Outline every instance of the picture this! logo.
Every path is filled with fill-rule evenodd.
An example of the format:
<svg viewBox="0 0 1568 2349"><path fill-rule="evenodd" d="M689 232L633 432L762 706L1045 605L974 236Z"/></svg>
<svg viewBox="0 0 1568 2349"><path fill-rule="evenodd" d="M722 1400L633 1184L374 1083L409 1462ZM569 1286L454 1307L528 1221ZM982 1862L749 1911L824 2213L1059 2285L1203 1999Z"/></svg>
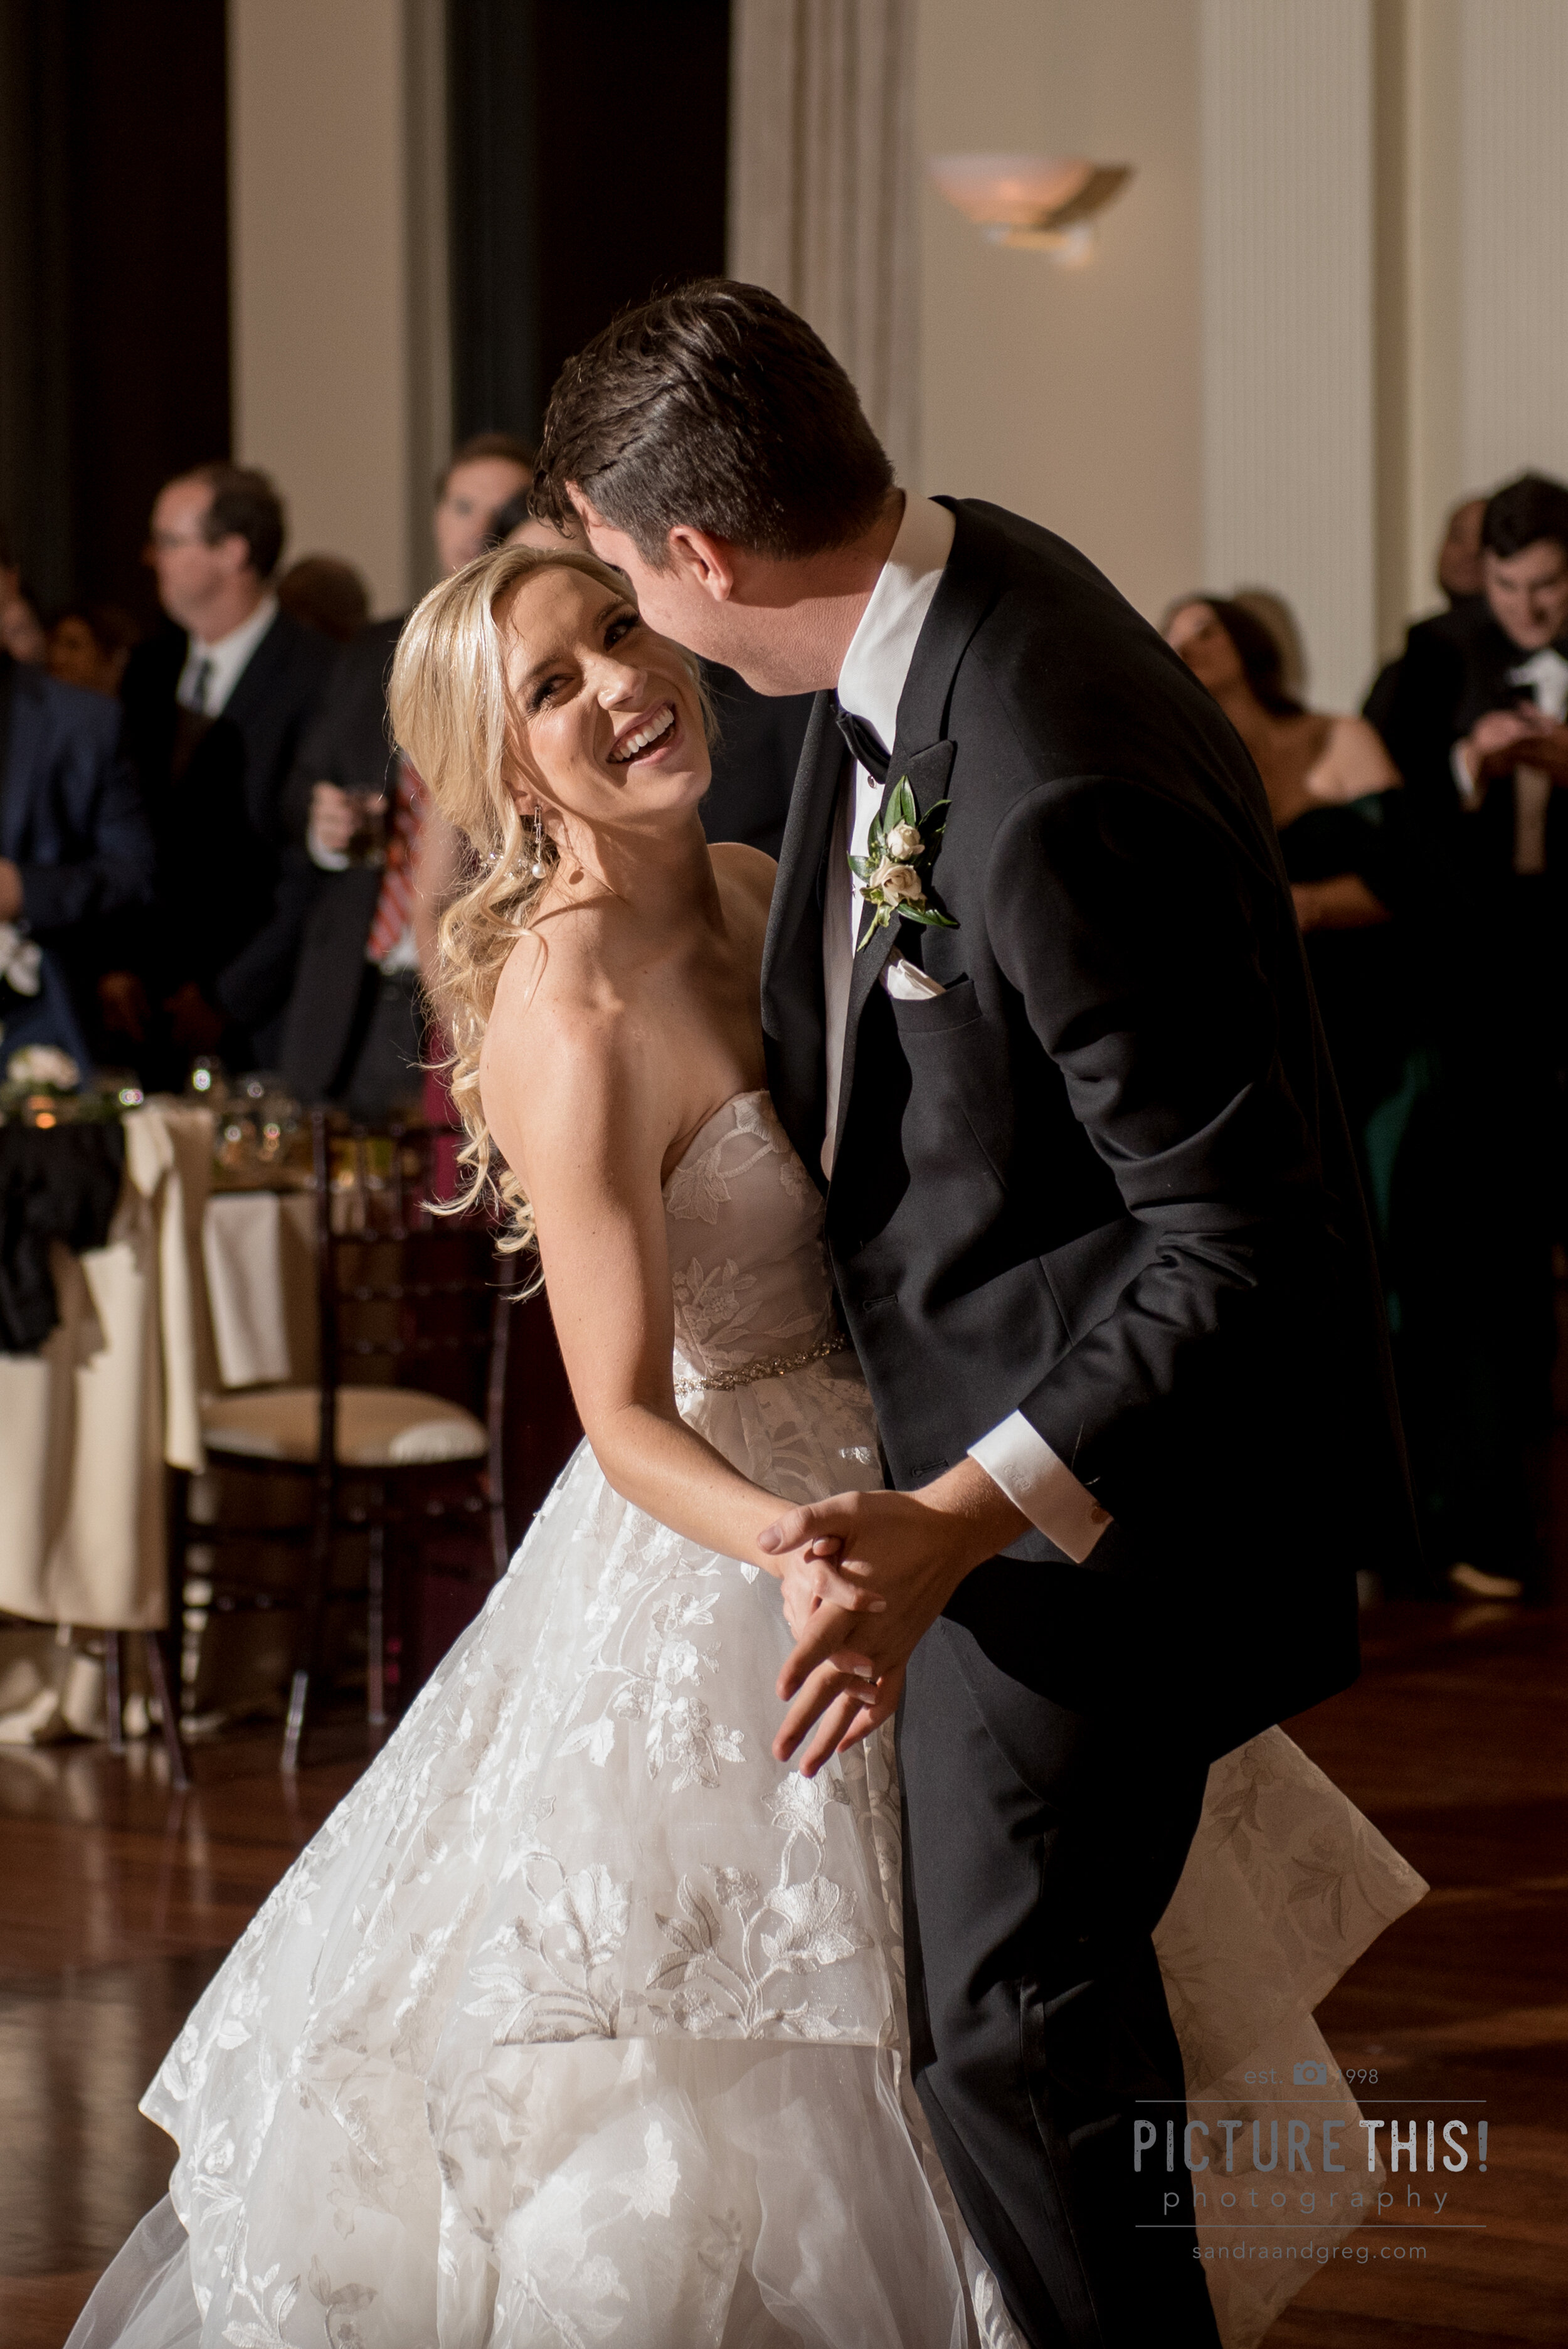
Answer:
<svg viewBox="0 0 1568 2349"><path fill-rule="evenodd" d="M1327 2083L1327 2067L1322 2061L1305 2060L1296 2062L1294 2066L1293 2082L1295 2085L1326 2086Z"/></svg>

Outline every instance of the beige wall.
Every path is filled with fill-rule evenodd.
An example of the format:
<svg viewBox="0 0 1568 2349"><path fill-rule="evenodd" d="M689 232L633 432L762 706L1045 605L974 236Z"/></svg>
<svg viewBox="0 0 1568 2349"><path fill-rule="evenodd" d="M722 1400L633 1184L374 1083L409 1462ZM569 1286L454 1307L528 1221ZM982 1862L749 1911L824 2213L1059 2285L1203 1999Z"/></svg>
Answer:
<svg viewBox="0 0 1568 2349"><path fill-rule="evenodd" d="M235 453L275 474L290 507L290 553L345 555L366 574L377 611L397 610L427 582L430 568L425 518L433 460L447 440L444 229L438 217L441 181L438 10L427 0L230 0L232 272Z"/></svg>
<svg viewBox="0 0 1568 2349"><path fill-rule="evenodd" d="M922 332L923 487L1000 502L1063 533L1088 553L1147 614L1202 579L1196 0L919 0L917 155L972 150L1069 152L1136 164L1137 179L1105 216L1096 259L1082 271L1063 271L1047 254L993 248L926 183L923 191Z"/></svg>
<svg viewBox="0 0 1568 2349"><path fill-rule="evenodd" d="M1202 0L1201 68L1204 571L1214 590L1260 585L1283 595L1296 614L1307 656L1310 690L1326 708L1352 707L1363 689L1375 639L1376 544L1372 4L1358 0Z"/></svg>

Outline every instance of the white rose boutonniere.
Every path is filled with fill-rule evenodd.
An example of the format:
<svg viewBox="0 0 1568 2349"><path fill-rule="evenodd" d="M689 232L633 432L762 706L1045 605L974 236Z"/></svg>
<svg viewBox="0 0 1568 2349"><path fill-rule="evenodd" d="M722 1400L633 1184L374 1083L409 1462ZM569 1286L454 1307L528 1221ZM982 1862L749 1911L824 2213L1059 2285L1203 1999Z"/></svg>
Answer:
<svg viewBox="0 0 1568 2349"><path fill-rule="evenodd" d="M875 911L861 944L862 947L876 932L898 917L934 926L957 927L957 922L931 904L926 894L926 875L945 828L940 813L949 802L943 800L921 817L907 779L902 778L890 797L884 813L871 825L865 857L850 856L849 862L861 896Z"/></svg>

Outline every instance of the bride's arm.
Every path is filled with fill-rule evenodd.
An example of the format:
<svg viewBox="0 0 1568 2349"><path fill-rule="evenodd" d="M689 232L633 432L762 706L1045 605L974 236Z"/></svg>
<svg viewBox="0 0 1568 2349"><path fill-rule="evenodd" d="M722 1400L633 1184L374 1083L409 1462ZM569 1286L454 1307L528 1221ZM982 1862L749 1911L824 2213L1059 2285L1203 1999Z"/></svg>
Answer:
<svg viewBox="0 0 1568 2349"><path fill-rule="evenodd" d="M483 1089L488 1123L532 1204L552 1311L579 1416L599 1464L614 1490L665 1525L711 1549L758 1565L777 1578L790 1561L760 1551L757 1537L779 1515L779 1502L745 1477L679 1418L672 1389L673 1305L661 1185L662 1164L672 1140L667 1087L656 1039L631 1034L620 1009L613 1019L584 1012L532 1019L512 1050L494 1029L487 1049Z"/></svg>

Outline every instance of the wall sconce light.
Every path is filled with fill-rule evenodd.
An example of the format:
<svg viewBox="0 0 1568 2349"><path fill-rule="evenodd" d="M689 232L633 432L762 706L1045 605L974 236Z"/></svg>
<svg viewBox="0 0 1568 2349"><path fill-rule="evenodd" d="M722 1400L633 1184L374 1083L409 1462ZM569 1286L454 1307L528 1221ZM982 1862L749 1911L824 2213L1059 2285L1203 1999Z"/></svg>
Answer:
<svg viewBox="0 0 1568 2349"><path fill-rule="evenodd" d="M1098 164L1085 158L1057 158L1016 154L955 154L932 158L928 168L934 183L950 202L982 229L985 241L1010 248L1047 251L1062 266L1082 266L1092 255L1095 241L1094 217L1110 202L1133 175L1131 166Z"/></svg>

